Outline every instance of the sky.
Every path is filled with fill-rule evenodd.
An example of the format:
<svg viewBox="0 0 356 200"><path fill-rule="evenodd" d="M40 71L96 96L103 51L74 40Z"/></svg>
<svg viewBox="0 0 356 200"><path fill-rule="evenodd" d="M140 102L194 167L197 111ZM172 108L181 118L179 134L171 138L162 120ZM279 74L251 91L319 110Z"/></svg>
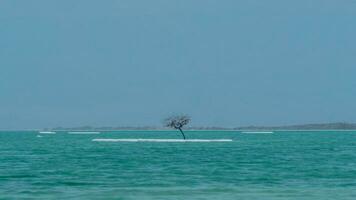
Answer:
<svg viewBox="0 0 356 200"><path fill-rule="evenodd" d="M174 114L190 114L193 126L220 126L233 127L251 125L280 125L327 122L356 122L356 0L268 0L107 0L103 1L85 0L0 0L0 129L25 129L64 126L68 127L88 125L97 126L159 126L164 118Z"/></svg>

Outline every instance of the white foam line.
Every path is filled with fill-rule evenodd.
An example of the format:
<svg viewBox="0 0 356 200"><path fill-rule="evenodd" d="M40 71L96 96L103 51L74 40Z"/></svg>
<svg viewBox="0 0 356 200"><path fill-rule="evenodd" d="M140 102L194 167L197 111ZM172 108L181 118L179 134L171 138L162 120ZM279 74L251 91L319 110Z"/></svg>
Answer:
<svg viewBox="0 0 356 200"><path fill-rule="evenodd" d="M38 133L42 134L56 134L56 132L48 131L42 131Z"/></svg>
<svg viewBox="0 0 356 200"><path fill-rule="evenodd" d="M100 134L100 132L68 132L68 134Z"/></svg>
<svg viewBox="0 0 356 200"><path fill-rule="evenodd" d="M185 139L187 140L179 139L94 139L91 141L98 142L230 142L234 141L230 139L192 139Z"/></svg>
<svg viewBox="0 0 356 200"><path fill-rule="evenodd" d="M249 131L247 132L243 132L241 133L252 134L270 134L275 132L269 131Z"/></svg>

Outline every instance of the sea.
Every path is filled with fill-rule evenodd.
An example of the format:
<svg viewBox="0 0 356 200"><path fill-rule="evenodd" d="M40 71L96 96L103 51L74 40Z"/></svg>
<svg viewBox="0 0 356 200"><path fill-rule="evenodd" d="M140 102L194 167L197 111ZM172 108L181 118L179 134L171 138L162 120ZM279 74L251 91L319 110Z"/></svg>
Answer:
<svg viewBox="0 0 356 200"><path fill-rule="evenodd" d="M48 200L52 199L149 200L203 200L207 199L220 200L287 200L291 199L324 200L356 200L356 131L276 131L272 133L243 133L239 131L185 131L187 139L232 139L232 142L127 142L93 141L93 139L181 139L181 134L176 131L113 131L96 134L69 134L65 131L54 134L41 134L37 131L1 131L0 136L0 200L15 199L39 199Z"/></svg>

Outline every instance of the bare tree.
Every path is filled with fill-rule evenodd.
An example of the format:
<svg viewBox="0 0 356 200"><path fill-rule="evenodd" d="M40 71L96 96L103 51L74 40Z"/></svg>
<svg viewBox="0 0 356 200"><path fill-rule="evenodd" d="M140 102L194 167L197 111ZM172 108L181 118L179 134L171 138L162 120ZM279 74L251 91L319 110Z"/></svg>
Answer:
<svg viewBox="0 0 356 200"><path fill-rule="evenodd" d="M176 116L172 116L164 120L164 125L167 127L174 128L180 131L185 141L186 138L184 133L182 129L182 128L190 122L191 118L189 116L185 115L178 115Z"/></svg>

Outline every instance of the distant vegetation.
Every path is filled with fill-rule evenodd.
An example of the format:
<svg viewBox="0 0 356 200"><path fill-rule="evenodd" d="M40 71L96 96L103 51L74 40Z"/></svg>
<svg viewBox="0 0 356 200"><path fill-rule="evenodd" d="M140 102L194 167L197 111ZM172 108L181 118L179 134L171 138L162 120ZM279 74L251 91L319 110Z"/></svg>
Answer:
<svg viewBox="0 0 356 200"><path fill-rule="evenodd" d="M300 125L280 126L251 126L235 128L235 130L356 130L356 124L354 123L322 123L318 124L306 124Z"/></svg>

